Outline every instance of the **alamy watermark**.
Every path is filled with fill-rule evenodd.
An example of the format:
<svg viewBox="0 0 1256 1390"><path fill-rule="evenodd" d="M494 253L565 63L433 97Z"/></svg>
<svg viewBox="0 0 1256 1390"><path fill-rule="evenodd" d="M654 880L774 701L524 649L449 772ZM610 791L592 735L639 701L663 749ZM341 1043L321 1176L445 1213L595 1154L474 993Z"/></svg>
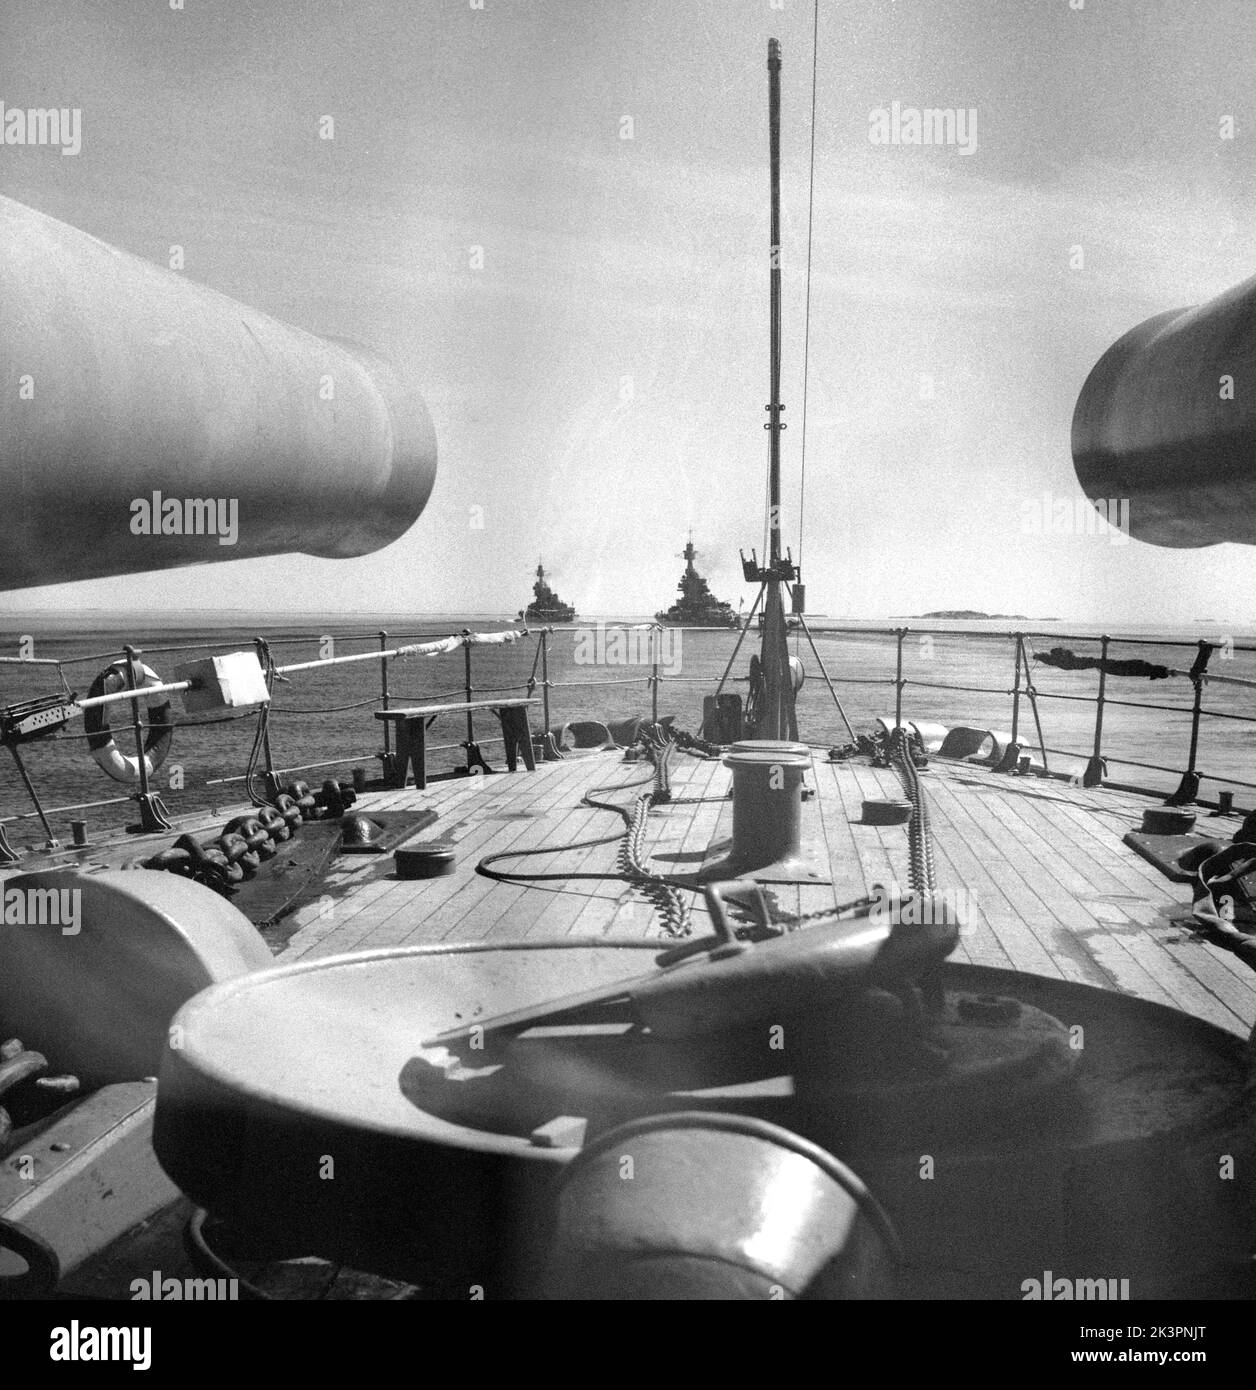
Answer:
<svg viewBox="0 0 1256 1390"><path fill-rule="evenodd" d="M1130 538L1130 503L1128 498L1101 498L1092 500L1083 496L1057 496L1045 491L1040 497L1025 499L1021 505L1021 533L1028 535L1104 535L1112 545L1127 544Z"/></svg>
<svg viewBox="0 0 1256 1390"><path fill-rule="evenodd" d="M905 106L895 99L888 108L880 107L869 112L869 140L872 145L953 146L964 156L973 154L977 147L977 108L920 108Z"/></svg>
<svg viewBox="0 0 1256 1390"><path fill-rule="evenodd" d="M7 146L59 146L62 156L77 156L81 149L81 108L26 108L10 107L0 100L0 144Z"/></svg>
<svg viewBox="0 0 1256 1390"><path fill-rule="evenodd" d="M680 629L643 625L627 627L600 624L574 634L574 663L579 665L632 666L652 666L656 660L660 669L670 675L679 675L682 668L682 638Z"/></svg>
<svg viewBox="0 0 1256 1390"><path fill-rule="evenodd" d="M59 928L63 936L77 936L81 930L82 909L80 889L66 889L7 886L0 895L0 920L6 926L51 926Z"/></svg>
<svg viewBox="0 0 1256 1390"><path fill-rule="evenodd" d="M893 882L887 885L878 883L874 887L872 895L874 901L868 915L871 922L877 925L902 926L925 925L951 925L962 927L973 918L971 896L965 888L945 888L920 895Z"/></svg>
<svg viewBox="0 0 1256 1390"><path fill-rule="evenodd" d="M239 1278L190 1278L163 1277L158 1269L151 1276L134 1279L129 1286L132 1301L234 1301L239 1299Z"/></svg>
<svg viewBox="0 0 1256 1390"><path fill-rule="evenodd" d="M161 491L154 491L149 498L134 498L129 505L131 515L130 530L133 535L217 536L219 545L234 546L238 539L238 499L163 498Z"/></svg>
<svg viewBox="0 0 1256 1390"><path fill-rule="evenodd" d="M1040 1278L1028 1278L1021 1283L1022 1301L1124 1301L1130 1299L1129 1278L1072 1278L1053 1275L1051 1270L1045 1270Z"/></svg>
<svg viewBox="0 0 1256 1390"><path fill-rule="evenodd" d="M145 1371L152 1367L152 1329L148 1327L100 1327L81 1324L76 1318L66 1325L54 1326L50 1333L49 1359L53 1361L94 1362L109 1361L132 1362L132 1370Z"/></svg>

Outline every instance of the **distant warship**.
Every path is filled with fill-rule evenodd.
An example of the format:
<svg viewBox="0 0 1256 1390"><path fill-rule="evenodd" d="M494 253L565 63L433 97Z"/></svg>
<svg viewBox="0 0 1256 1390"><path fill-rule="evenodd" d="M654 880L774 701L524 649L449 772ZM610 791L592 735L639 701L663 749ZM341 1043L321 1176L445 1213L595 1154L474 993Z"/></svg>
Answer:
<svg viewBox="0 0 1256 1390"><path fill-rule="evenodd" d="M681 555L686 561L686 568L678 584L681 598L667 610L655 614L657 621L671 625L692 626L737 626L738 618L730 604L716 599L710 591L706 580L697 571L693 562L697 554L691 535Z"/></svg>
<svg viewBox="0 0 1256 1390"><path fill-rule="evenodd" d="M574 621L577 615L574 607L563 602L549 586L546 581L542 562L538 562L536 573L537 578L533 586L534 600L519 615L519 619L527 622L550 623L566 623Z"/></svg>

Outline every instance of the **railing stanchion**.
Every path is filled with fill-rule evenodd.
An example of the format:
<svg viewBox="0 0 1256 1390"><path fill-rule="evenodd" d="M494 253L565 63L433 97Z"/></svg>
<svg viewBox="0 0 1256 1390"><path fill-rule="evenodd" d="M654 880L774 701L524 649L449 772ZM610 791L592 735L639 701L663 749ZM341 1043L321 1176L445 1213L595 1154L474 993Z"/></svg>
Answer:
<svg viewBox="0 0 1256 1390"><path fill-rule="evenodd" d="M486 766L475 741L472 710L467 709L466 714L466 771L469 776L476 766L483 772ZM465 627L462 631L464 657L464 688L466 701L470 703L473 696L471 644L471 631Z"/></svg>
<svg viewBox="0 0 1256 1390"><path fill-rule="evenodd" d="M1110 640L1106 634L1101 637L1101 647L1099 673L1099 684L1096 700L1096 714L1093 751L1082 780L1084 786L1091 787L1101 785L1104 779L1105 770L1102 758L1102 734L1106 684L1107 664Z"/></svg>
<svg viewBox="0 0 1256 1390"><path fill-rule="evenodd" d="M899 627L896 631L896 690L895 723L896 727L902 725L902 711L904 682L903 677L903 645L907 629Z"/></svg>
<svg viewBox="0 0 1256 1390"><path fill-rule="evenodd" d="M388 674L389 670L389 661L386 656L381 658L381 701L383 710L388 710L390 706L390 694ZM389 721L384 720L383 725L384 749L385 757L389 757L391 745ZM378 635L381 651L386 651L388 642L388 632L381 629Z"/></svg>
<svg viewBox="0 0 1256 1390"><path fill-rule="evenodd" d="M32 802L44 829L46 838L45 849L51 851L59 848L60 844L56 837L22 759L16 743L10 743L8 746L26 791ZM0 867L19 863L19 857L6 840L4 833L4 826L0 822ZM83 823L74 821L75 826Z"/></svg>
<svg viewBox="0 0 1256 1390"><path fill-rule="evenodd" d="M1015 657L1011 741L1016 744L1018 740L1019 713L1021 689L1021 670L1023 635L1017 632L1014 636L1015 648Z"/></svg>
<svg viewBox="0 0 1256 1390"><path fill-rule="evenodd" d="M1198 797L1201 778L1196 769L1204 677L1208 662L1214 648L1213 644L1201 639L1197 645L1197 655L1189 674L1193 687L1192 718L1187 768L1176 791L1167 798L1165 804L1177 806L1194 804Z"/></svg>
<svg viewBox="0 0 1256 1390"><path fill-rule="evenodd" d="M150 791L146 758L145 739L139 700L131 700L132 722L136 748L137 770L140 789L137 799L139 805L141 829L146 832L173 829L172 824L159 797ZM133 692L139 688L136 673L137 662L143 652L130 645L124 645L127 686Z"/></svg>
<svg viewBox="0 0 1256 1390"><path fill-rule="evenodd" d="M548 737L550 730L550 686L548 668L548 629L542 631L541 636L542 697L544 733Z"/></svg>
<svg viewBox="0 0 1256 1390"><path fill-rule="evenodd" d="M652 723L657 726L659 717L658 704L659 671L658 652L659 641L662 629L661 624L655 624L651 632L652 673L651 679L652 693Z"/></svg>
<svg viewBox="0 0 1256 1390"><path fill-rule="evenodd" d="M532 696L535 686L535 675L538 661L541 669L542 712L543 729L540 735L534 738L534 744L540 749L540 755L544 761L559 761L563 755L559 749L550 725L550 685L548 663L548 638L553 628L541 628L538 656L534 662L532 676L529 681L528 694Z"/></svg>
<svg viewBox="0 0 1256 1390"><path fill-rule="evenodd" d="M1193 679L1194 693L1192 712L1192 721L1188 754L1187 775L1194 776L1196 772L1202 696L1202 681L1198 676Z"/></svg>
<svg viewBox="0 0 1256 1390"><path fill-rule="evenodd" d="M148 775L145 754L142 720L139 701L130 701L133 731L136 748L141 799L149 795ZM139 686L136 677L135 663L142 652L128 644L124 649L126 660L126 675L128 688L133 691Z"/></svg>
<svg viewBox="0 0 1256 1390"><path fill-rule="evenodd" d="M382 771L386 782L390 781L392 774L392 762L390 721L383 719L383 746ZM387 711L390 707L390 693L388 672L390 660L385 656L380 658L381 672L381 701L383 710ZM381 652L388 650L388 632L380 629L378 636Z"/></svg>
<svg viewBox="0 0 1256 1390"><path fill-rule="evenodd" d="M273 802L281 792L281 786L275 772L269 725L270 701L263 707L262 726L262 751L265 770L263 780L267 797ZM272 671L269 643L263 638L255 638L254 642L258 657L259 663L268 674ZM273 696L273 680L268 680L268 692Z"/></svg>

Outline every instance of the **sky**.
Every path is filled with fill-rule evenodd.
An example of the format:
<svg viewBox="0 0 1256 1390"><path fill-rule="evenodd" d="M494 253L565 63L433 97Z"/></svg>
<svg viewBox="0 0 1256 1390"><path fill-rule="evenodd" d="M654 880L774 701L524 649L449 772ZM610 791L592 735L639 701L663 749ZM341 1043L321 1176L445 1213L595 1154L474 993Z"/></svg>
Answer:
<svg viewBox="0 0 1256 1390"><path fill-rule="evenodd" d="M296 326L374 346L420 384L440 444L436 491L407 535L373 556L341 561L281 557L22 591L3 598L9 613L165 606L168 612L258 605L315 611L512 613L526 601L538 556L559 593L585 615L647 613L671 603L689 527L715 594L749 603L737 549L762 546L767 380L767 36L783 43L783 459L786 541L802 559L811 612L862 619L954 608L1115 624L1250 620L1256 549L1232 545L1177 552L1097 534L1026 534L1034 507L1079 497L1068 444L1072 409L1088 370L1113 340L1151 314L1205 300L1256 272L1256 122L1250 120L1256 5L1245 0L877 0L819 0L809 315L806 277L813 54L812 0L486 0L182 0L6 0L0 15L0 101L82 109L82 151L0 147L0 192L164 266L172 243L185 247L186 275ZM895 103L976 112L971 148L871 143L870 113ZM335 116L335 140L317 138L325 114ZM1237 138L1218 138L1228 113Z"/></svg>

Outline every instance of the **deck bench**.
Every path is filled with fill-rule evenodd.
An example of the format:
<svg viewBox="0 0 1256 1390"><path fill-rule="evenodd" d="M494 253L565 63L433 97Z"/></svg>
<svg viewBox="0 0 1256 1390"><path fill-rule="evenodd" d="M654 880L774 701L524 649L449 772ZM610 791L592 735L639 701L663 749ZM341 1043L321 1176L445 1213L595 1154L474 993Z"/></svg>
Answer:
<svg viewBox="0 0 1256 1390"><path fill-rule="evenodd" d="M468 716L467 772L477 765L482 771L491 772L470 734L472 713L478 710L492 710L499 716L508 769L515 772L520 751L528 772L536 769L527 708L540 702L535 698L516 697L507 699L489 699L393 708L375 711L375 719L394 725L396 732L396 754L385 765L386 783L392 787L405 787L412 762L416 788L426 788L426 730L442 714L461 713Z"/></svg>

